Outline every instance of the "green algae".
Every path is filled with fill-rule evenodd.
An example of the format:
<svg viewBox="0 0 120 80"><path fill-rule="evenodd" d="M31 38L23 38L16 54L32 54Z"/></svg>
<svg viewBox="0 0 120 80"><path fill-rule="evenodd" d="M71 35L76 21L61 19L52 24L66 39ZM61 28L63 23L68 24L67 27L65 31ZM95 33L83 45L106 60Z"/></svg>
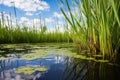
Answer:
<svg viewBox="0 0 120 80"><path fill-rule="evenodd" d="M38 45L28 44L23 45L25 44L16 44L18 45L14 44L9 44L11 45L2 45L4 49L5 48L12 48L16 51L23 51L29 48L30 49L31 49L29 52L29 54L23 54L20 58L20 60L29 60L44 59L51 58L49 55L51 54L56 55L69 57L74 58L82 59L87 60L91 60L97 62L108 62L108 60L98 60L92 57L86 57L84 52L81 52L81 54L77 54L75 51L73 52L70 50L74 48L65 48L66 46L64 48L64 45L59 45L59 47L57 43L56 45L54 44L44 44L46 45L40 44L39 45L37 44ZM9 57L5 58L7 57L1 57L0 60L5 60L10 59ZM103 57L100 55L94 55L94 57Z"/></svg>
<svg viewBox="0 0 120 80"><path fill-rule="evenodd" d="M43 59L44 58L48 58L46 54L37 54L39 53L35 54L33 53L31 54L26 54L21 57L22 60L33 60L41 58Z"/></svg>
<svg viewBox="0 0 120 80"><path fill-rule="evenodd" d="M5 51L0 50L0 53L4 53Z"/></svg>
<svg viewBox="0 0 120 80"><path fill-rule="evenodd" d="M45 50L36 50L35 52L27 54L25 54L19 59L26 60L32 60L41 59L39 58L43 59L50 58L49 55L48 57L46 53L45 55Z"/></svg>
<svg viewBox="0 0 120 80"><path fill-rule="evenodd" d="M43 72L47 71L47 68L42 67L40 68L36 68L35 71L39 71Z"/></svg>
<svg viewBox="0 0 120 80"><path fill-rule="evenodd" d="M12 57L0 57L0 60L7 60L12 59Z"/></svg>
<svg viewBox="0 0 120 80"><path fill-rule="evenodd" d="M100 59L102 60L96 60L96 59L93 61L103 63L108 63L110 61L108 60L104 60Z"/></svg>
<svg viewBox="0 0 120 80"><path fill-rule="evenodd" d="M18 69L14 72L17 73L22 73L30 75L31 74L34 72L33 68L27 67L22 68Z"/></svg>
<svg viewBox="0 0 120 80"><path fill-rule="evenodd" d="M47 71L47 68L43 67L36 68L30 67L22 67L24 68L20 68L15 71L15 73L22 73L27 75L31 75L32 74L36 71L45 72Z"/></svg>
<svg viewBox="0 0 120 80"><path fill-rule="evenodd" d="M0 60L5 60L10 59L5 57L0 57Z"/></svg>

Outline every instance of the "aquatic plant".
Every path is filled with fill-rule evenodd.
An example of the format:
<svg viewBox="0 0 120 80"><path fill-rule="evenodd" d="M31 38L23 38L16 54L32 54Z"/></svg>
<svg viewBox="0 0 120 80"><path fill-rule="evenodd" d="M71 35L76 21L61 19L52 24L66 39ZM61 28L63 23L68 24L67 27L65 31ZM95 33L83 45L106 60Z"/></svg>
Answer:
<svg viewBox="0 0 120 80"><path fill-rule="evenodd" d="M29 26L28 26L24 24L22 25L17 23L17 17L16 10L14 10L15 15L16 19L16 23L15 24L17 25L13 25L13 21L10 17L9 19L8 16L4 16L6 15L2 12L1 11L0 28L0 43L35 43L50 42L69 42L67 41L71 42L69 41L73 42L72 41L65 31L63 32L60 31L59 28L58 29L56 25L55 28L56 28L55 31L49 31L49 29L44 22L44 25L40 24L39 26L41 27L38 29L34 25L36 25L34 22L33 26L32 25L30 29ZM11 13L8 15L11 16Z"/></svg>
<svg viewBox="0 0 120 80"><path fill-rule="evenodd" d="M36 68L28 67L21 67L23 68L19 68L14 72L17 73L23 73L27 75L30 75L36 71L45 72L47 71L47 68L43 67Z"/></svg>
<svg viewBox="0 0 120 80"><path fill-rule="evenodd" d="M47 53L46 55L44 50L37 50L37 52L33 53L25 54L19 59L24 60L33 60L46 58L44 59L49 58L51 58L47 56Z"/></svg>
<svg viewBox="0 0 120 80"><path fill-rule="evenodd" d="M117 55L119 54L120 46L120 14L120 1L116 0L107 0L109 1L103 0L70 0L70 2L67 1L69 0L60 0L64 7L60 7L60 9L64 16L66 20L69 24L71 29L71 38L73 39L74 43L76 43L79 51L87 50L87 52L90 52L90 56L93 57L93 55L98 54L102 55L103 60L104 59L115 60L116 56Z"/></svg>

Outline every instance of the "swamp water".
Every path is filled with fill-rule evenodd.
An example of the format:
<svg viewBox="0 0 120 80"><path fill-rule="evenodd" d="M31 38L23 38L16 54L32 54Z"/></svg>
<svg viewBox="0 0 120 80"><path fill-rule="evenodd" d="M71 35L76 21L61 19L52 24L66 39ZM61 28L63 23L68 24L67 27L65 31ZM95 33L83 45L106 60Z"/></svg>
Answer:
<svg viewBox="0 0 120 80"><path fill-rule="evenodd" d="M45 44L14 44L10 45L6 44L0 45L0 80L120 80L120 67L119 65L115 65L108 62L102 62L96 61L90 58L87 58L84 56L79 55L75 53L74 46L73 44L61 44L55 43L53 44L47 43Z"/></svg>

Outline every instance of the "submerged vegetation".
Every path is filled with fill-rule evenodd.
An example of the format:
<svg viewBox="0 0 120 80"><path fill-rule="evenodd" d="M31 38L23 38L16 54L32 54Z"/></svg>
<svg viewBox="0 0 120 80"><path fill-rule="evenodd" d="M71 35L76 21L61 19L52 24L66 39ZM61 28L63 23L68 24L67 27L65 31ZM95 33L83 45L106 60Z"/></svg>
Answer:
<svg viewBox="0 0 120 80"><path fill-rule="evenodd" d="M92 57L96 57L93 55L102 55L102 59L107 59L113 61L120 58L119 56L118 58L120 51L120 15L120 1L118 0L71 0L72 3L71 3L67 0L60 0L61 2L64 6L60 7L61 11L63 14L66 20L70 26L71 30L70 31L72 35L71 36L74 42L75 43L77 44L79 52L84 50L88 53L90 53L89 55Z"/></svg>

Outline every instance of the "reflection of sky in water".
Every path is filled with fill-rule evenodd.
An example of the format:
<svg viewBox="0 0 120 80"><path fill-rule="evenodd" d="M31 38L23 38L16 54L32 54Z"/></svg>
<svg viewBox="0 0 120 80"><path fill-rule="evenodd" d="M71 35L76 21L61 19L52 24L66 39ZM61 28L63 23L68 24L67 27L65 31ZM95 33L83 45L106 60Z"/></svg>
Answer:
<svg viewBox="0 0 120 80"><path fill-rule="evenodd" d="M64 71L64 65L65 67L64 62L64 57L62 56L50 55L48 55L53 57L49 59L38 59L29 61L23 60L21 60L17 59L14 55L14 58L13 59L5 60L1 60L0 63L0 80L39 80L37 79L44 80L49 80L53 79L56 80L60 79L61 76L63 71ZM48 69L48 71L46 72L35 71L32 75L26 75L22 73L18 73L20 74L13 72L16 70L21 67L25 67L23 66L27 66L35 68L40 67L44 67Z"/></svg>
<svg viewBox="0 0 120 80"><path fill-rule="evenodd" d="M31 75L15 74L13 71L14 70L6 70L8 71L1 72L1 76L0 80L32 80L30 79L35 80L36 80L36 79L41 77L42 75L42 73L35 73Z"/></svg>
<svg viewBox="0 0 120 80"><path fill-rule="evenodd" d="M113 65L110 65L102 63L97 62L89 61L84 60L75 58L69 58L73 55L68 55L72 53L71 52L69 49L63 48L62 49L56 48L52 48L48 47L48 48L43 46L42 49L40 46L40 50L38 49L28 50L24 52L20 51L19 53L16 52L18 54L9 54L6 52L7 54L0 55L0 80L90 80L120 80L120 75L119 77L120 71L120 67L117 67ZM15 71L25 67L29 67L34 69L31 75L29 75L22 73L15 73ZM25 53L29 53L33 54L32 56L34 60L28 61L25 59L21 59L21 56L24 56ZM40 57L36 55L40 55L38 54L45 53L49 57L40 59L41 55ZM47 71L41 72L43 71L39 71L35 70L38 68L47 68ZM8 57L9 58L1 57L4 55ZM71 56L69 57L65 57L64 53L67 56ZM7 51L10 53L15 53L13 52L11 52ZM64 55L62 56L56 56L58 55ZM41 57L44 57L44 55L42 54L43 56ZM82 79L85 78L87 79ZM102 79L103 78L105 79Z"/></svg>

